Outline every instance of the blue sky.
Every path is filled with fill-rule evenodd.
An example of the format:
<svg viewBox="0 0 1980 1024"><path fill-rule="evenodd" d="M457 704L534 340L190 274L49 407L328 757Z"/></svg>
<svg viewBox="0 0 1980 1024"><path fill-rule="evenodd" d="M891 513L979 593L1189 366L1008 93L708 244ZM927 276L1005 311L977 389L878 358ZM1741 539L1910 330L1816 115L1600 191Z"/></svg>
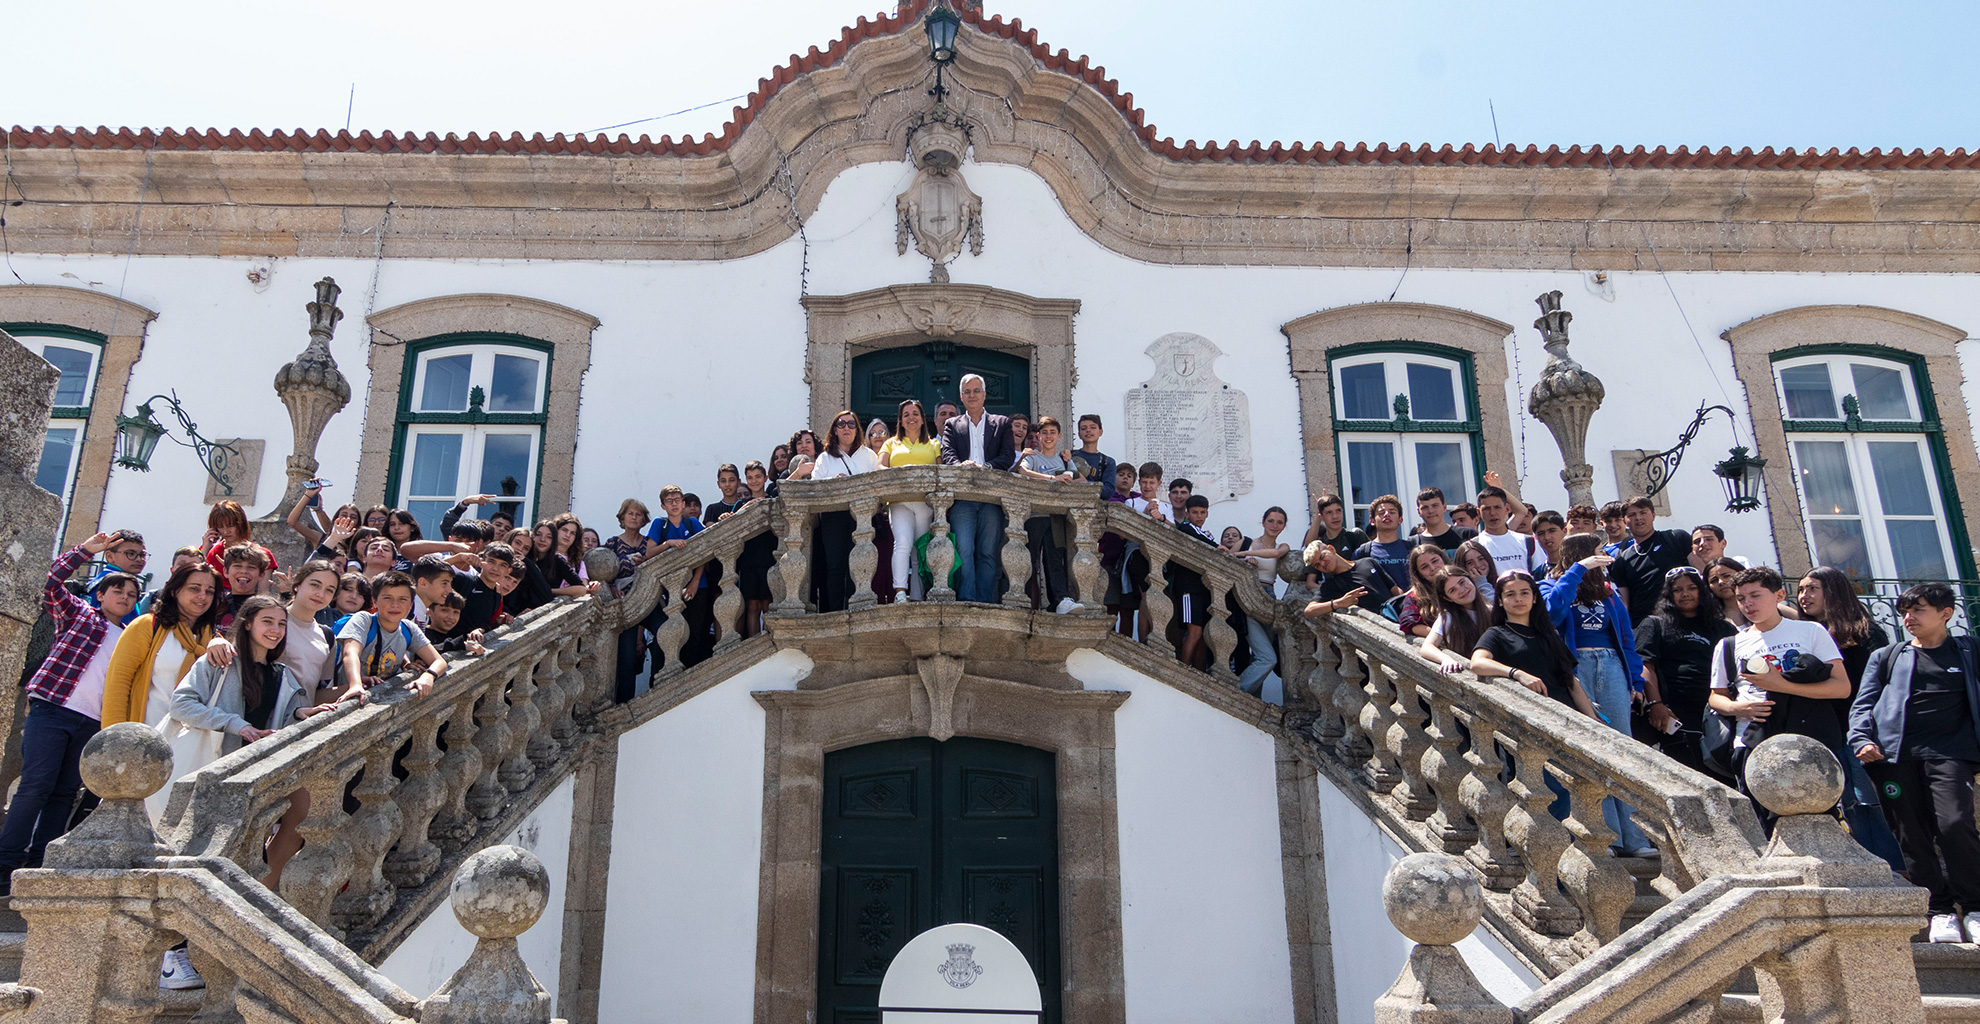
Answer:
<svg viewBox="0 0 1980 1024"><path fill-rule="evenodd" d="M988 11L1021 18L1054 48L1089 54L1128 90L1163 135L1202 140L1487 144L1496 135L1508 144L1574 144L1976 148L1980 134L1970 49L1980 34L1980 3L1690 2L1263 2L1251 5L1085 0L990 1ZM757 0L748 4L614 3L571 4L351 0L331 8L290 4L148 3L104 0L88 5L34 4L9 14L10 37L47 44L12 48L0 120L11 124L338 129L382 130L572 132L653 117L748 92L776 63L837 36L840 27L874 10L854 0ZM717 130L734 102L622 129L655 135Z"/></svg>

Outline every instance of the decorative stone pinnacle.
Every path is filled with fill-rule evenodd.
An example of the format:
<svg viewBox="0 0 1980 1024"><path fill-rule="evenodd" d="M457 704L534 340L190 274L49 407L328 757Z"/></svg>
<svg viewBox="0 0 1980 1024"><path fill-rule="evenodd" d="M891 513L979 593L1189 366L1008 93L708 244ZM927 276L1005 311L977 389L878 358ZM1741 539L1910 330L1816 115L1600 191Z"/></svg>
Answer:
<svg viewBox="0 0 1980 1024"><path fill-rule="evenodd" d="M335 303L341 291L332 278L326 276L315 284L317 299L307 305L311 318L310 335L320 336L327 342L334 332L336 325L344 315Z"/></svg>
<svg viewBox="0 0 1980 1024"><path fill-rule="evenodd" d="M156 729L127 721L99 731L84 746L79 765L82 782L103 801L84 823L48 846L42 866L58 869L117 869L147 866L152 858L172 853L159 842L143 802L173 779L173 757L169 744Z"/></svg>
<svg viewBox="0 0 1980 1024"><path fill-rule="evenodd" d="M1573 316L1559 306L1562 294L1558 289L1536 297L1543 314L1535 323L1550 357L1530 394L1529 412L1549 427L1563 456L1564 468L1560 476L1567 489L1570 504L1594 505L1592 490L1593 467L1586 463L1585 443L1588 423L1606 395L1603 383L1568 354L1568 325Z"/></svg>
<svg viewBox="0 0 1980 1024"><path fill-rule="evenodd" d="M543 863L528 851L514 845L498 845L473 854L460 866L450 886L450 903L459 923L479 940L466 962L421 1008L421 1024L550 1024L552 999L520 957L515 939L536 923L548 904L549 878Z"/></svg>

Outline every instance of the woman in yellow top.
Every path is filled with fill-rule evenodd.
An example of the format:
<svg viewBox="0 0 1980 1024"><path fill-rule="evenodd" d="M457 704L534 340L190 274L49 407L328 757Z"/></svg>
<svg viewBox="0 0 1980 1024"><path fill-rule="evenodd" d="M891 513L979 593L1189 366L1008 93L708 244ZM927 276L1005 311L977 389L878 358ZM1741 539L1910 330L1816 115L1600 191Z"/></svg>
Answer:
<svg viewBox="0 0 1980 1024"><path fill-rule="evenodd" d="M932 508L924 501L892 502L889 507L889 517L893 535L892 571L896 603L911 599L917 601L923 598L920 575L912 570L914 549L919 538L927 533L932 522ZM899 403L894 435L880 450L880 465L884 468L936 464L939 460L939 445L931 439L924 410L919 400L909 399Z"/></svg>
<svg viewBox="0 0 1980 1024"><path fill-rule="evenodd" d="M106 677L101 720L104 728L124 722L138 722L156 728L169 713L173 692L214 638L224 602L218 599L221 578L206 562L190 562L176 568L147 613L133 620L124 630L114 648Z"/></svg>

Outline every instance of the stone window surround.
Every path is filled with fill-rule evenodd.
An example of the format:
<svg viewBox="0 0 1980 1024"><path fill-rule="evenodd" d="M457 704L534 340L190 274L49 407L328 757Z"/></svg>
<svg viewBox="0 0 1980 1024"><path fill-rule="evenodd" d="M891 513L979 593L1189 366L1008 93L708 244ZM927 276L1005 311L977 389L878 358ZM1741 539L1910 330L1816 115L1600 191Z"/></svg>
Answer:
<svg viewBox="0 0 1980 1024"><path fill-rule="evenodd" d="M1764 472L1765 499L1776 549L1784 576L1795 578L1813 565L1800 493L1795 481L1787 436L1777 411L1781 407L1773 367L1776 357L1805 347L1841 345L1884 348L1922 358L1954 487L1941 496L1953 527L1954 563L1970 567L1973 553L1962 548L1980 533L1980 521L1960 495L1980 493L1980 461L1965 400L1960 390L1963 374L1956 346L1968 336L1962 329L1898 310L1864 305L1822 305L1791 308L1757 317L1724 331L1720 336L1731 345L1735 373L1746 389L1757 454L1769 462Z"/></svg>
<svg viewBox="0 0 1980 1024"><path fill-rule="evenodd" d="M116 418L122 413L134 364L141 356L146 330L158 314L134 303L86 289L43 285L0 286L0 323L72 328L105 336L74 480L68 500L68 511L62 544L69 547L94 534L100 527L115 448Z"/></svg>
<svg viewBox="0 0 1980 1024"><path fill-rule="evenodd" d="M405 344L443 335L482 333L515 335L547 343L553 348L545 407L546 423L540 446L539 485L535 507L542 515L568 509L572 490L581 383L590 361L591 335L601 322L590 314L547 301L517 295L474 293L420 299L376 312L367 319L371 332L368 358L370 382L367 394L357 482L352 500L362 507L384 502L397 432L401 385L406 369Z"/></svg>
<svg viewBox="0 0 1980 1024"><path fill-rule="evenodd" d="M821 430L834 414L850 405L851 360L857 355L889 348L912 347L934 339L1009 352L1028 358L1031 369L1032 416L1052 415L1069 422L1072 409L1071 391L1077 379L1074 357L1074 318L1080 307L1079 300L1038 298L978 285L952 284L912 284L891 286L843 296L804 296L808 340L806 382L810 387L810 424Z"/></svg>
<svg viewBox="0 0 1980 1024"><path fill-rule="evenodd" d="M1329 352L1345 346L1384 342L1420 342L1470 353L1485 459L1474 471L1515 465L1509 408L1504 398L1508 378L1506 341L1515 328L1494 319L1452 307L1406 302L1376 302L1326 309L1285 323L1280 330L1288 337L1292 371L1299 390L1309 509L1320 494L1338 492L1340 485Z"/></svg>
<svg viewBox="0 0 1980 1024"><path fill-rule="evenodd" d="M873 679L817 690L757 692L753 695L766 711L765 785L758 923L755 1020L767 1024L804 1024L815 1016L824 756L829 751L898 738L965 735L1055 750L1059 812L1059 904L1065 1019L1083 1024L1122 1024L1126 1022L1113 713L1130 695L1123 692L1056 689L966 674L959 659L925 658L921 674ZM926 663L952 660L954 674L946 687L936 680L947 673Z"/></svg>

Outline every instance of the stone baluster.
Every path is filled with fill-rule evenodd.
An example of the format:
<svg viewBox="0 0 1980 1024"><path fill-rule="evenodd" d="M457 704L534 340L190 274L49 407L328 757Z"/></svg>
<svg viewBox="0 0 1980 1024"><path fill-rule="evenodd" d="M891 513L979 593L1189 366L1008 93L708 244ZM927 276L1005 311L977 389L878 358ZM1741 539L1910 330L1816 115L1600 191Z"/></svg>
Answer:
<svg viewBox="0 0 1980 1024"><path fill-rule="evenodd" d="M1342 720L1334 698L1341 685L1341 658L1329 633L1317 623L1308 622L1301 617L1294 620L1296 624L1288 631L1295 635L1304 634L1312 639L1312 666L1306 677L1307 698L1320 714L1315 725L1315 736L1320 742L1330 745L1337 744L1343 734Z"/></svg>
<svg viewBox="0 0 1980 1024"><path fill-rule="evenodd" d="M1395 984L1374 1003L1374 1024L1512 1024L1515 1015L1478 982L1455 944L1472 934L1484 913L1484 897L1479 881L1464 861L1443 854L1416 853L1402 859L1388 871L1381 890L1385 909L1393 925L1416 945Z"/></svg>
<svg viewBox="0 0 1980 1024"><path fill-rule="evenodd" d="M1545 935L1570 936L1580 928L1580 912L1559 890L1559 864L1571 841L1567 830L1548 813L1555 796L1546 781L1547 752L1530 735L1514 749L1515 777L1508 786L1516 802L1506 815L1506 835L1528 869L1526 878L1513 890L1515 914L1524 925Z"/></svg>
<svg viewBox="0 0 1980 1024"><path fill-rule="evenodd" d="M334 897L330 907L331 920L347 932L361 933L370 929L390 908L396 891L382 871L387 853L403 832L404 818L393 794L399 785L391 770L398 743L395 737L387 737L367 750L363 774L352 792L362 807L347 820L343 833L350 852L351 867L348 885Z"/></svg>
<svg viewBox="0 0 1980 1024"><path fill-rule="evenodd" d="M1525 866L1509 843L1506 832L1507 816L1514 806L1514 797L1500 779L1503 763L1497 752L1495 734L1500 729L1497 720L1485 712L1473 711L1469 714L1469 743L1462 753L1464 774L1458 785L1459 801L1478 831L1478 841L1464 852L1467 859L1480 874L1488 888L1498 891L1511 891L1526 878Z"/></svg>
<svg viewBox="0 0 1980 1024"><path fill-rule="evenodd" d="M458 922L478 940L466 963L419 1008L421 1024L551 1024L553 997L539 984L519 954L516 938L535 924L547 907L550 881L547 870L535 856L519 847L501 844L479 852L463 862L450 887L449 901Z"/></svg>
<svg viewBox="0 0 1980 1024"><path fill-rule="evenodd" d="M1098 535L1095 526L1098 510L1092 507L1082 506L1071 509L1069 513L1074 529L1074 550L1070 560L1071 576L1078 592L1081 611L1098 613L1104 610L1105 581L1097 547Z"/></svg>
<svg viewBox="0 0 1980 1024"><path fill-rule="evenodd" d="M562 672L562 683L565 693L571 697L558 721L555 735L562 748L567 752L576 746L582 727L576 720L590 679L584 668L588 655L586 648L596 644L588 637L573 637L560 648L559 662Z"/></svg>
<svg viewBox="0 0 1980 1024"><path fill-rule="evenodd" d="M1369 701L1362 685L1369 671L1356 647L1344 638L1336 641L1339 656L1338 669L1339 683L1334 690L1335 707L1343 723L1343 731L1335 746L1336 755L1349 765L1365 762L1372 752L1371 740L1362 723L1362 708Z"/></svg>
<svg viewBox="0 0 1980 1024"><path fill-rule="evenodd" d="M1231 667L1231 658L1237 647L1238 638L1235 628L1230 624L1228 611L1231 601L1232 583L1228 580L1205 573L1204 582L1210 593L1208 622L1205 631L1210 650L1210 671L1214 677L1233 686L1237 685L1237 674Z"/></svg>
<svg viewBox="0 0 1980 1024"><path fill-rule="evenodd" d="M1480 832L1465 812L1460 789L1470 770L1460 751L1465 741L1458 725L1451 699L1443 694L1416 690L1427 698L1431 709L1426 734L1428 743L1421 755L1421 774L1436 796L1436 808L1427 821L1444 852L1452 854L1463 854L1478 842Z"/></svg>
<svg viewBox="0 0 1980 1024"><path fill-rule="evenodd" d="M691 575L691 570L678 570L666 578L666 619L656 632L655 640L664 658L664 665L652 671L655 680L677 674L684 669L681 653L688 638L688 627L685 616L682 594Z"/></svg>
<svg viewBox="0 0 1980 1024"><path fill-rule="evenodd" d="M743 605L740 582L740 572L737 567L742 551L740 544L724 550L724 558L731 569L729 577L722 587L713 607L713 614L720 629L720 635L715 650L726 651L742 641L743 637L737 624Z"/></svg>
<svg viewBox="0 0 1980 1024"><path fill-rule="evenodd" d="M1395 724L1395 672L1376 658L1364 656L1366 667L1363 689L1366 699L1359 710L1359 726L1371 749L1362 769L1368 788L1382 794L1389 794L1403 779L1397 756L1390 748L1387 740L1390 727Z"/></svg>
<svg viewBox="0 0 1980 1024"><path fill-rule="evenodd" d="M1385 738L1385 744L1394 756L1404 778L1389 796L1411 821L1426 821L1438 810L1438 799L1432 784L1432 776L1424 771L1423 760L1432 743L1426 727L1431 715L1426 709L1428 696L1408 673L1391 670L1397 700L1391 709L1394 719Z"/></svg>
<svg viewBox="0 0 1980 1024"><path fill-rule="evenodd" d="M1176 652L1167 635L1168 626L1174 617L1175 605L1166 590L1166 581L1160 572L1165 559L1155 548L1143 547L1150 569L1143 583L1142 596L1142 609L1148 620L1148 630L1146 643L1173 657Z"/></svg>
<svg viewBox="0 0 1980 1024"><path fill-rule="evenodd" d="M333 923L330 912L333 900L352 876L353 858L345 827L350 818L343 806L345 786L356 769L352 762L327 760L305 767L304 786L309 792L310 809L297 829L305 844L284 869L278 893L302 915L326 929L341 941L343 932ZM385 774L390 779L389 765Z"/></svg>
<svg viewBox="0 0 1980 1024"><path fill-rule="evenodd" d="M929 542L926 548L926 558L934 584L927 592L925 599L931 601L955 601L956 591L948 584L955 565L956 551L948 519L948 513L955 499L952 493L945 491L935 491L928 494L928 501L933 511Z"/></svg>
<svg viewBox="0 0 1980 1024"><path fill-rule="evenodd" d="M547 769L561 757L564 748L555 735L558 720L562 716L566 699L563 688L562 652L566 646L566 641L559 639L548 644L535 664L533 672L535 709L541 724L529 735L524 754L538 771Z"/></svg>
<svg viewBox="0 0 1980 1024"><path fill-rule="evenodd" d="M1025 589L1031 575L1031 561L1025 525L1032 513L1029 501L1018 498L1006 498L1003 503L1006 520L1005 529L1006 536L1001 554L1002 566L1009 585L1001 603L1007 607L1029 609L1032 602Z"/></svg>
<svg viewBox="0 0 1980 1024"><path fill-rule="evenodd" d="M854 520L853 547L849 556L849 570L853 576L854 589L848 608L854 612L876 606L877 598L872 588L873 578L878 567L878 553L875 541L876 530L873 521L879 507L877 499L863 495L852 502L851 513Z"/></svg>
<svg viewBox="0 0 1980 1024"><path fill-rule="evenodd" d="M477 691L460 696L450 710L446 730L447 750L439 763L439 773L444 785L444 794L428 835L442 851L453 852L463 848L478 830L478 816L467 806L471 788L482 772L485 757L476 738L479 730L476 721L477 695Z"/></svg>
<svg viewBox="0 0 1980 1024"><path fill-rule="evenodd" d="M780 501L784 531L781 540L782 550L778 553L776 569L782 584L782 595L773 606L774 611L781 614L798 614L807 611L809 587L809 553L806 549L809 538L810 517L805 512ZM678 660L670 659L670 666L676 665Z"/></svg>
<svg viewBox="0 0 1980 1024"><path fill-rule="evenodd" d="M535 767L526 755L542 723L535 701L535 670L550 652L541 649L534 661L520 666L510 675L506 698L510 709L506 722L511 733L497 773L502 786L510 792L519 792L526 789L535 776Z"/></svg>
<svg viewBox="0 0 1980 1024"><path fill-rule="evenodd" d="M481 689L475 713L476 729L474 743L481 755L478 774L467 791L466 808L478 819L485 821L495 818L507 803L507 792L497 774L507 754L512 733L507 722L509 707L506 697L508 681L518 669L513 668L495 676Z"/></svg>
<svg viewBox="0 0 1980 1024"><path fill-rule="evenodd" d="M1574 944L1585 956L1620 934L1622 917L1635 898L1635 882L1627 868L1611 855L1609 847L1618 835L1606 825L1603 810L1607 787L1589 773L1577 772L1568 786L1571 796L1570 814L1563 824L1573 841L1559 861L1562 885L1581 913L1582 928L1574 937Z"/></svg>
<svg viewBox="0 0 1980 1024"><path fill-rule="evenodd" d="M440 767L444 758L437 745L437 734L451 713L451 709L422 717L412 725L410 750L401 761L408 775L394 796L403 823L395 848L385 857L384 874L397 888L411 888L423 884L440 862L441 850L431 840L430 835L436 817L447 797L447 781Z"/></svg>

